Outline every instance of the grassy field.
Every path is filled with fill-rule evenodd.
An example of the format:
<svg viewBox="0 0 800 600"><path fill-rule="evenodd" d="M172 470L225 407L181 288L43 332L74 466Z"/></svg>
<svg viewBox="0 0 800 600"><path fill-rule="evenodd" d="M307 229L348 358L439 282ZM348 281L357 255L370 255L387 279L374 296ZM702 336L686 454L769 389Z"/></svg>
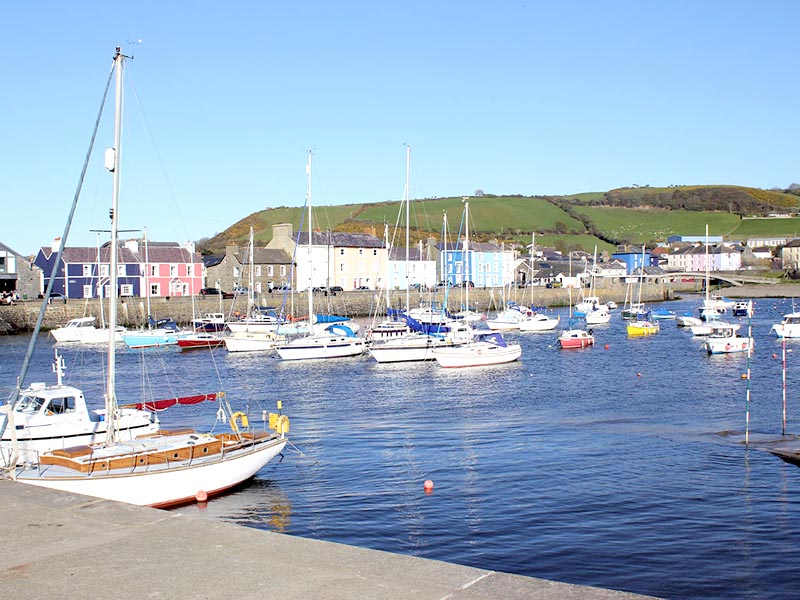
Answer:
<svg viewBox="0 0 800 600"><path fill-rule="evenodd" d="M800 235L800 218L772 218L770 219L743 219L739 224L737 228L730 233L731 237L735 239L743 239L755 236L784 236L792 238Z"/></svg>
<svg viewBox="0 0 800 600"><path fill-rule="evenodd" d="M706 224L709 224L709 234L727 236L739 226L740 220L738 216L726 213L715 212L674 211L659 209L631 209L604 207L576 207L576 212L588 216L600 230L617 239L638 243L654 240L665 240L672 235L704 235Z"/></svg>
<svg viewBox="0 0 800 600"><path fill-rule="evenodd" d="M547 230L555 230L557 222L563 223L569 231L584 231L583 225L559 208L544 200L527 197L474 197L469 199L471 232L494 232L501 235L510 229L518 231ZM443 211L447 212L448 230L457 233L463 216L463 203L461 198L445 198L429 200L413 200L410 207L411 217L411 225L430 231L441 232ZM388 222L392 224L396 222L400 206L399 201L375 205L366 205L354 218L359 221L378 223ZM404 223L404 216L400 222Z"/></svg>

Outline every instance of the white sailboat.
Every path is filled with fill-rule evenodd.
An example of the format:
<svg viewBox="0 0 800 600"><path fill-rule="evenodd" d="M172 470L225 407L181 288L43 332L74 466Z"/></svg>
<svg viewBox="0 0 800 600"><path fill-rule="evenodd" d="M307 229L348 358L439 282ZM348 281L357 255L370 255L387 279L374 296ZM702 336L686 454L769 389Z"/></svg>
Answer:
<svg viewBox="0 0 800 600"><path fill-rule="evenodd" d="M224 337L224 345L229 352L239 352L272 351L278 344L286 342L286 338L276 333L279 322L277 315L257 310L254 297L254 230L251 224L250 230L249 263L248 307L245 315L240 321L227 321L227 329L231 330L231 335Z"/></svg>
<svg viewBox="0 0 800 600"><path fill-rule="evenodd" d="M116 386L115 325L117 316L117 252L119 209L120 157L123 69L126 58L118 47L114 58L116 97L114 150L107 154L107 165L113 173L113 187L111 217L111 279L110 309L111 337L108 348L105 399L105 420L107 424L107 440L101 444L85 444L38 453L36 460L7 470L6 475L17 482L134 504L161 507L201 500L224 491L252 477L270 460L281 452L287 442L288 418L280 414L269 415L271 431L250 429L245 413L234 413L224 395L219 393L220 409L231 426L231 433L201 433L188 428L171 431L160 430L151 435L123 441L119 438L120 414ZM37 322L20 377L21 382L44 315L42 311ZM19 452L18 441L14 439L9 465L15 465ZM16 399L12 398L12 409L6 411L10 421L15 414ZM14 422L8 422L8 429L15 433Z"/></svg>
<svg viewBox="0 0 800 600"><path fill-rule="evenodd" d="M300 360L349 357L363 354L366 348L364 339L358 336L346 325L335 323L325 328L323 332L310 334L276 346L276 351L282 360ZM307 288L309 324L314 325L312 263L313 235L312 200L311 187L311 160L312 154L309 150L306 169L307 175L308 246L309 275Z"/></svg>

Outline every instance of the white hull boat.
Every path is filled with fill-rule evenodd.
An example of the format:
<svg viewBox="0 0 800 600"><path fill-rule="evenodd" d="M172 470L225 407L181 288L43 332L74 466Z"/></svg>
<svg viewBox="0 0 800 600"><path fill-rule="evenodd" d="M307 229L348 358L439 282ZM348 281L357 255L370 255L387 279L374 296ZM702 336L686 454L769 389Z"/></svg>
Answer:
<svg viewBox="0 0 800 600"><path fill-rule="evenodd" d="M782 319L781 323L773 325L771 329L780 338L800 338L800 313L795 312L784 315Z"/></svg>
<svg viewBox="0 0 800 600"><path fill-rule="evenodd" d="M118 280L118 255L112 250L110 262L110 338L107 342L107 364L104 397L105 410L102 415L107 427L106 438L102 443L73 445L38 453L32 461L18 464L16 459L21 450L16 426L4 421L0 433L10 432L11 450L5 475L16 482L138 505L162 507L207 499L249 479L284 448L289 427L288 417L278 413L269 415L269 432L265 421L263 430L251 429L245 412L234 413L224 393L212 395L220 402L218 418L230 424L231 433L202 433L189 428L170 431L161 430L132 440L120 436L120 427L127 408L119 406L116 385L115 325L117 320ZM114 149L106 153L106 166L113 175L110 248L118 249L119 231L120 149L122 114L122 74L125 57L118 47L114 59L117 96L116 100ZM43 397L38 394L24 394L17 386L4 410L10 418L26 410L27 402ZM70 408L69 397L77 402L77 389L76 394L60 398L44 397L53 413L59 399L62 414L68 414ZM24 382L27 366L43 317L40 313L18 380ZM156 402L165 407L174 404L192 404L209 398L208 394Z"/></svg>
<svg viewBox="0 0 800 600"><path fill-rule="evenodd" d="M105 327L99 328L94 325L95 317L83 317L70 320L65 326L54 329L50 331L50 335L59 343L79 343L92 345L103 344L108 344L110 337L110 329ZM116 331L121 332L125 331L124 327L118 326Z"/></svg>
<svg viewBox="0 0 800 600"><path fill-rule="evenodd" d="M351 357L363 354L366 348L365 341L361 338L344 335L322 334L316 334L294 340L286 344L277 346L276 351L282 360L302 360Z"/></svg>
<svg viewBox="0 0 800 600"><path fill-rule="evenodd" d="M433 350L434 357L440 366L446 368L477 367L504 364L516 361L521 357L521 346L517 344L507 344L499 333L479 335L476 340L459 346L444 348L438 348Z"/></svg>
<svg viewBox="0 0 800 600"><path fill-rule="evenodd" d="M536 313L520 323L519 328L520 332L535 332L552 331L560 324L560 317L553 318L540 313Z"/></svg>
<svg viewBox="0 0 800 600"><path fill-rule="evenodd" d="M282 336L278 336L272 332L265 333L253 332L236 332L224 338L224 342L226 349L230 352L249 352L270 351L274 350L277 345L286 343L286 338Z"/></svg>

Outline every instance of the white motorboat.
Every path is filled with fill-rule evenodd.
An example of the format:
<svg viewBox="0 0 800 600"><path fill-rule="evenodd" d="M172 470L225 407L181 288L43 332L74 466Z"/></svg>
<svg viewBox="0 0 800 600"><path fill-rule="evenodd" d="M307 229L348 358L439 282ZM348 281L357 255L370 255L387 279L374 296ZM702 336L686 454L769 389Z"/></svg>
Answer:
<svg viewBox="0 0 800 600"><path fill-rule="evenodd" d="M66 325L54 329L50 331L50 335L59 343L77 343L93 345L102 344L108 344L110 337L110 329L107 327L95 327L96 317L80 317L68 321ZM117 332L124 332L125 328L119 325L116 329Z"/></svg>
<svg viewBox="0 0 800 600"><path fill-rule="evenodd" d="M745 337L737 335L737 329L723 324L715 324L711 332L705 339L703 346L708 354L717 354L736 353L752 351L754 347L754 341L752 337Z"/></svg>
<svg viewBox="0 0 800 600"><path fill-rule="evenodd" d="M793 312L783 316L781 322L772 326L770 331L774 331L778 338L800 338L800 312Z"/></svg>
<svg viewBox="0 0 800 600"><path fill-rule="evenodd" d="M53 371L56 375L56 385L47 385L42 382L31 383L26 389L20 391L19 398L3 424L2 444L4 448L0 452L0 465L8 466L12 438L16 437L19 447L18 463L35 461L37 453L79 445L102 443L106 441L107 425L105 409L90 410L80 389L64 384L62 380L66 368L63 359L56 348ZM131 440L139 436L152 434L158 431L159 423L156 414L150 411L131 408L120 408L118 414L117 433L121 440ZM5 425L12 425L9 418L13 421L13 431Z"/></svg>

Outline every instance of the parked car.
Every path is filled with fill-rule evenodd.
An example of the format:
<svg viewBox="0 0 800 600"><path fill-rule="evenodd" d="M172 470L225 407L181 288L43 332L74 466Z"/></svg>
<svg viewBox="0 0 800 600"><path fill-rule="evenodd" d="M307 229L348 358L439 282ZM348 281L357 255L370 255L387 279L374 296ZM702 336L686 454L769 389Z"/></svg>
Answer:
<svg viewBox="0 0 800 600"><path fill-rule="evenodd" d="M334 293L337 292L344 292L343 287L339 286L331 286L329 290L329 291Z"/></svg>
<svg viewBox="0 0 800 600"><path fill-rule="evenodd" d="M200 295L204 296L215 295L221 295L223 299L229 299L234 297L234 294L229 292L225 292L216 288L204 288L200 290Z"/></svg>
<svg viewBox="0 0 800 600"><path fill-rule="evenodd" d="M359 286L354 289L361 291L368 291L371 289L367 286Z"/></svg>

